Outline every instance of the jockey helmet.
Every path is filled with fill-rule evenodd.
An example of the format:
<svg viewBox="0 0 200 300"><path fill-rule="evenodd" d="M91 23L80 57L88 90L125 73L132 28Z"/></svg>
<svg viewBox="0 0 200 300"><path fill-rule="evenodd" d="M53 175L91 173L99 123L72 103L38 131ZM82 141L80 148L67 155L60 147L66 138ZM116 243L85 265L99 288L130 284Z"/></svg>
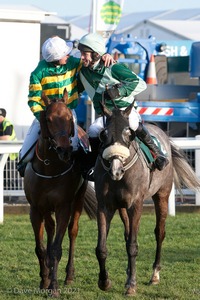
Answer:
<svg viewBox="0 0 200 300"><path fill-rule="evenodd" d="M50 38L45 41L42 47L42 55L45 60L45 61L50 62L57 61L61 59L70 53L73 47L73 43L69 42L67 42L59 37L57 36Z"/></svg>
<svg viewBox="0 0 200 300"><path fill-rule="evenodd" d="M78 48L80 51L89 52L95 52L99 54L101 56L106 53L105 44L105 42L102 36L98 34L94 33L89 33L82 37L79 42Z"/></svg>

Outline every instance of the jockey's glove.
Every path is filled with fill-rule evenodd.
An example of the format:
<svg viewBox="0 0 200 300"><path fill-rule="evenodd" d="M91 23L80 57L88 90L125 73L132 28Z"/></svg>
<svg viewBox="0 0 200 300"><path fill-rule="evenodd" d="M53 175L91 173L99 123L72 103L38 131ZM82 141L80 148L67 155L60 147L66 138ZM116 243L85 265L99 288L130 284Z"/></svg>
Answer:
<svg viewBox="0 0 200 300"><path fill-rule="evenodd" d="M117 86L112 86L112 87L106 90L105 89L104 95L104 99L109 100L119 98L120 96L119 90Z"/></svg>

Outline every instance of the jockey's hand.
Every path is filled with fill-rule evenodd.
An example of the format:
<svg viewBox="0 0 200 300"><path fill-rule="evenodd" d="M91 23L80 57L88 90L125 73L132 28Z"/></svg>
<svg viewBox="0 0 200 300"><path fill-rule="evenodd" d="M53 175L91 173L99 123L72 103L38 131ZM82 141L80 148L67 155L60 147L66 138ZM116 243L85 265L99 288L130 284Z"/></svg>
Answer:
<svg viewBox="0 0 200 300"><path fill-rule="evenodd" d="M116 62L111 55L107 53L108 54L104 54L102 57L103 62L104 60L104 66L107 67L111 66L112 65Z"/></svg>
<svg viewBox="0 0 200 300"><path fill-rule="evenodd" d="M107 100L115 99L120 97L119 89L115 86L114 86L110 88L106 90L105 90L104 94L104 98Z"/></svg>

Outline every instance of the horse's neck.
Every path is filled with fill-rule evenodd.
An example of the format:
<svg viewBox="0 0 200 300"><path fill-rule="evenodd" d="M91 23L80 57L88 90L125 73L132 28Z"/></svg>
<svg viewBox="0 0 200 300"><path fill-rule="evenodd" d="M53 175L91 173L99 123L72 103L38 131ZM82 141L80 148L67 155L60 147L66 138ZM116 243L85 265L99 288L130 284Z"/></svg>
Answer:
<svg viewBox="0 0 200 300"><path fill-rule="evenodd" d="M129 148L131 156L135 155L136 151L137 153L139 149L139 146L136 140L133 140L131 143Z"/></svg>

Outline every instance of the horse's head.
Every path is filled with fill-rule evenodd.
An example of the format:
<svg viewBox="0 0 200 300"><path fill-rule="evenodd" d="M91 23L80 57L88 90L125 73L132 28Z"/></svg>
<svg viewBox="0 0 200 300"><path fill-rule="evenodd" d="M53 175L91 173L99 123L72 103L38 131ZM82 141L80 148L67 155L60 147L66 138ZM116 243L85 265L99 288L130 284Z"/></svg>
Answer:
<svg viewBox="0 0 200 300"><path fill-rule="evenodd" d="M62 160L66 162L70 159L72 151L71 138L74 134L74 125L73 116L71 110L66 106L68 95L65 88L62 99L50 99L42 92L42 99L45 103L46 109L42 115L40 120L41 126L41 130L43 138L48 138L52 147L56 150L60 160Z"/></svg>
<svg viewBox="0 0 200 300"><path fill-rule="evenodd" d="M106 117L106 125L104 130L100 134L100 139L102 143L102 147L103 151L102 154L102 158L110 162L110 168L109 172L113 180L120 180L123 176L125 172L124 165L125 162L130 155L130 151L129 149L131 141L135 138L135 133L130 129L129 124L129 115L132 108L132 104L125 109L126 110L121 110L117 108L114 108L113 111L108 110L106 106L102 104L102 109L103 113Z"/></svg>

